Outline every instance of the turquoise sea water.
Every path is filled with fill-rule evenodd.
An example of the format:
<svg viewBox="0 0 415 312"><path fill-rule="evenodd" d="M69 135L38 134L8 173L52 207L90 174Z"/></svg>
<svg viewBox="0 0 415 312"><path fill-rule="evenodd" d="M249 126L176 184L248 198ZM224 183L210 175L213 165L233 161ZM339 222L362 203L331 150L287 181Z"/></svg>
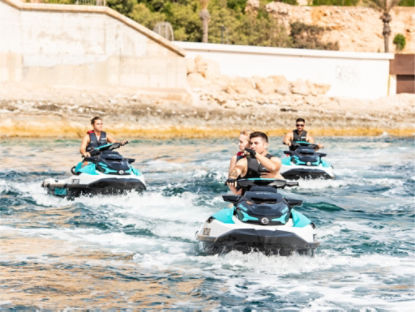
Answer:
<svg viewBox="0 0 415 312"><path fill-rule="evenodd" d="M234 251L225 255L207 256L202 253L194 237L196 231L207 217L228 204L221 201L229 158L236 150L236 141L221 140L132 141L120 151L126 156L137 158L135 165L143 171L149 186L148 191L141 195L133 193L124 196L86 197L70 201L49 196L40 186L42 180L51 176L58 178L68 176L70 167L78 161L79 142L71 140L13 140L0 142L0 310L74 310L81 309L102 310L173 309L177 310L268 311L412 311L415 303L415 232L415 149L414 138L385 138L322 138L329 161L334 165L337 180L300 181L300 186L282 192L305 202L299 210L316 224L321 245L313 257L295 255L290 257L268 256L259 253L243 254ZM281 154L284 149L279 138L273 138L271 152Z"/></svg>

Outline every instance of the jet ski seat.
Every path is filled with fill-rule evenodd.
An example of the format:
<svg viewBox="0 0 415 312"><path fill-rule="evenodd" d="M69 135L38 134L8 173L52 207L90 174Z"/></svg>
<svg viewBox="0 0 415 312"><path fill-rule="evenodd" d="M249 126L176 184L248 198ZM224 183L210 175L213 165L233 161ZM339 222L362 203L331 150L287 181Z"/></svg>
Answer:
<svg viewBox="0 0 415 312"><path fill-rule="evenodd" d="M254 192L262 192L277 193L277 189L273 187L269 186L263 186L255 185L250 187L249 191Z"/></svg>
<svg viewBox="0 0 415 312"><path fill-rule="evenodd" d="M255 203L277 203L282 201L283 199L281 195L282 194L276 193L265 192L251 191L247 191L245 194L245 198L254 202Z"/></svg>
<svg viewBox="0 0 415 312"><path fill-rule="evenodd" d="M123 158L119 153L115 152L104 152L106 153L102 153L102 157L106 160L113 161L121 161Z"/></svg>
<svg viewBox="0 0 415 312"><path fill-rule="evenodd" d="M298 149L297 152L298 153L300 154L311 155L315 153L315 151L316 150L307 148L305 149Z"/></svg>

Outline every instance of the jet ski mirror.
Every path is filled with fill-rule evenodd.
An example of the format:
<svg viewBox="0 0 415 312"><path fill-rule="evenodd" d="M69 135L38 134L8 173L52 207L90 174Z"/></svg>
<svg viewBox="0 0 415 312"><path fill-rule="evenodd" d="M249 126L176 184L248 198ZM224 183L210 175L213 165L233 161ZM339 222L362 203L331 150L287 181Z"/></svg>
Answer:
<svg viewBox="0 0 415 312"><path fill-rule="evenodd" d="M286 186L291 187L295 186L299 186L299 182L293 181L286 181L285 187Z"/></svg>

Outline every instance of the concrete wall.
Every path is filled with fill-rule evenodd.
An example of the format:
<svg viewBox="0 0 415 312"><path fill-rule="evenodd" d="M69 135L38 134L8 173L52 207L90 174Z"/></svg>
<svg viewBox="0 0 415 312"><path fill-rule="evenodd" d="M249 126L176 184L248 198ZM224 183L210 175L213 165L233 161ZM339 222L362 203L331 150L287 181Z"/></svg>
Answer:
<svg viewBox="0 0 415 312"><path fill-rule="evenodd" d="M327 51L260 47L229 45L180 42L174 43L186 51L187 57L192 58L198 55L218 63L222 74L230 76L240 76L244 77L281 75L292 81L299 79L309 80L316 83L322 83L332 85L327 95L332 96L359 98L376 98L388 95L389 67L389 61L393 58L393 54Z"/></svg>
<svg viewBox="0 0 415 312"><path fill-rule="evenodd" d="M28 4L15 0L0 0L0 82L25 82L32 84L74 86L124 86L142 88L175 88L183 89L187 88L184 51L137 23L106 7L64 5Z"/></svg>

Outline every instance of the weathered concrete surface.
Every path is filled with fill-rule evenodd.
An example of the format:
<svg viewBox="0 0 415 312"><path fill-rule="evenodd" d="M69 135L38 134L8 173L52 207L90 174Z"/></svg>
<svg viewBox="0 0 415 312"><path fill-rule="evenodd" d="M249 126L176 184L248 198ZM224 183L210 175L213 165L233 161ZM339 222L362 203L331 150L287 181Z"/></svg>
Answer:
<svg viewBox="0 0 415 312"><path fill-rule="evenodd" d="M19 82L32 85L77 86L99 86L103 87L120 86L141 88L180 89L185 93L187 88L185 59L183 51L158 35L113 10L105 7L37 4L28 4L13 0L0 0L0 82Z"/></svg>
<svg viewBox="0 0 415 312"><path fill-rule="evenodd" d="M328 96L364 99L374 99L393 94L388 86L389 80L389 62L394 56L390 53L374 53L352 52L330 51L247 46L186 42L174 42L185 50L189 59L200 57L217 63L221 74L232 77L250 77L257 76L261 77L274 76L283 76L293 82L300 79L316 83L329 85Z"/></svg>

